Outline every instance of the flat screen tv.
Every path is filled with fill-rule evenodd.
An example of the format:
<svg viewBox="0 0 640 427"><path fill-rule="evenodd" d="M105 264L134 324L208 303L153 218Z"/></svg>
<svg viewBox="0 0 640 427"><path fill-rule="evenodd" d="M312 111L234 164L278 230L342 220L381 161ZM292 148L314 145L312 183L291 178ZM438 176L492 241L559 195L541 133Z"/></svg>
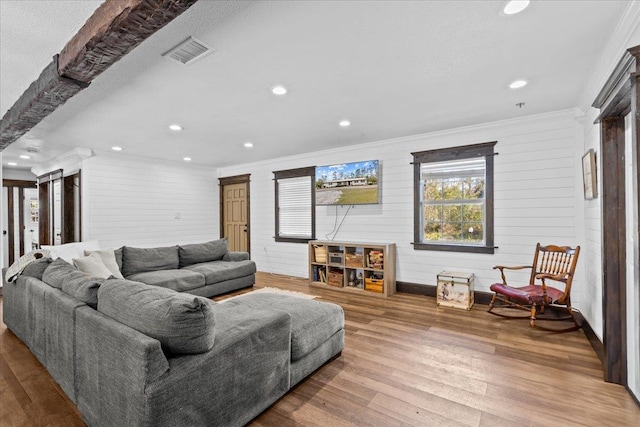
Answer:
<svg viewBox="0 0 640 427"><path fill-rule="evenodd" d="M316 197L316 205L346 205L375 204L379 203L379 191L378 187L379 173L379 160L374 160L346 163L316 167L315 191Z"/></svg>

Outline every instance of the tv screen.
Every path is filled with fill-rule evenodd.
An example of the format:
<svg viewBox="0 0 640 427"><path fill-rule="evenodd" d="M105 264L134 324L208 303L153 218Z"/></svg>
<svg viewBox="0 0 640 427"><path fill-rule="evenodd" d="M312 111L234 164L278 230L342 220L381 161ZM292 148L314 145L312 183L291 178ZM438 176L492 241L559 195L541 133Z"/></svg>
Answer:
<svg viewBox="0 0 640 427"><path fill-rule="evenodd" d="M379 175L379 160L366 161L347 163L316 167L316 179L315 183L316 205L341 205L374 204L379 203L378 179Z"/></svg>

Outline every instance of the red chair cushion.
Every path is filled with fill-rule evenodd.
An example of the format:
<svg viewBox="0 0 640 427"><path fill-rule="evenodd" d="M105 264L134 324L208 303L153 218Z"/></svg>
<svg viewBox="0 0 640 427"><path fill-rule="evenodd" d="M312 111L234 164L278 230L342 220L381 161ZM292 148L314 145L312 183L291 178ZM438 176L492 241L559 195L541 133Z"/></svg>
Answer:
<svg viewBox="0 0 640 427"><path fill-rule="evenodd" d="M544 303L544 298L541 285L530 285L522 287L513 287L500 283L496 283L490 286L490 290L497 293L505 296L511 299L517 300L528 304L539 303ZM547 286L547 295L550 299L551 304L557 301L562 297L563 292L555 288Z"/></svg>

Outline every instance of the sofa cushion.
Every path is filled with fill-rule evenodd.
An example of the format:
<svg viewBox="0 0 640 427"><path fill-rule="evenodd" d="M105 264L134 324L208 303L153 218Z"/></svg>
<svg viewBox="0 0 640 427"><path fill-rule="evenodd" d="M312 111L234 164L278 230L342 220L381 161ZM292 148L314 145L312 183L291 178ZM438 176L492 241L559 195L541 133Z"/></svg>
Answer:
<svg viewBox="0 0 640 427"><path fill-rule="evenodd" d="M123 265L123 253L124 247L120 247L120 248L114 250L114 255L119 269L122 273Z"/></svg>
<svg viewBox="0 0 640 427"><path fill-rule="evenodd" d="M188 291L205 285L205 276L199 273L187 270L181 269L179 270L164 270L139 273L128 276L129 280L141 282L150 285L158 286L170 289L179 292Z"/></svg>
<svg viewBox="0 0 640 427"><path fill-rule="evenodd" d="M250 254L247 252L240 251L237 251L233 252L228 252L223 256L222 260L225 261L232 261L234 262L246 260L250 260Z"/></svg>
<svg viewBox="0 0 640 427"><path fill-rule="evenodd" d="M197 264L185 267L182 269L193 271L204 275L207 285L209 285L233 279L250 275L256 273L256 263L250 260L245 261L232 262L220 261L216 261Z"/></svg>
<svg viewBox="0 0 640 427"><path fill-rule="evenodd" d="M43 274L46 269L52 262L51 258L45 257L47 258L43 258L37 259L28 264L23 270L20 274L26 276L33 277L42 280Z"/></svg>
<svg viewBox="0 0 640 427"><path fill-rule="evenodd" d="M205 298L182 293L178 293L172 290L128 280L116 279L110 279L101 287L98 296L98 311L140 332L158 340L166 352L177 354L193 354L205 352L213 348L215 319L214 312L214 302Z"/></svg>
<svg viewBox="0 0 640 427"><path fill-rule="evenodd" d="M123 248L123 261L122 272L125 277L138 273L150 271L178 269L179 267L178 246L151 248L136 248L125 246Z"/></svg>
<svg viewBox="0 0 640 427"><path fill-rule="evenodd" d="M248 306L255 309L267 309L287 312L291 317L291 360L296 361L302 358L314 350L330 338L337 332L344 328L344 311L339 305L326 302L321 302L282 294L262 292L260 293L248 293L226 303L235 305Z"/></svg>
<svg viewBox="0 0 640 427"><path fill-rule="evenodd" d="M90 256L99 257L102 262L105 266L115 278L124 278L121 272L122 253L121 249L119 254L120 260L119 264L116 257L116 251L112 249L104 249L106 250L92 251L84 251L84 256Z"/></svg>
<svg viewBox="0 0 640 427"><path fill-rule="evenodd" d="M62 258L57 258L43 271L42 281L57 289L62 289L62 284L69 276L74 271L86 277L86 276Z"/></svg>
<svg viewBox="0 0 640 427"><path fill-rule="evenodd" d="M180 268L191 265L206 262L218 260L222 259L228 251L227 244L227 238L221 239L204 243L181 245L179 247L179 256Z"/></svg>
<svg viewBox="0 0 640 427"><path fill-rule="evenodd" d="M83 302L94 307L96 306L98 289L105 280L88 276L71 265L67 263L64 259L58 258L51 263L43 272L42 281L53 287L57 288Z"/></svg>

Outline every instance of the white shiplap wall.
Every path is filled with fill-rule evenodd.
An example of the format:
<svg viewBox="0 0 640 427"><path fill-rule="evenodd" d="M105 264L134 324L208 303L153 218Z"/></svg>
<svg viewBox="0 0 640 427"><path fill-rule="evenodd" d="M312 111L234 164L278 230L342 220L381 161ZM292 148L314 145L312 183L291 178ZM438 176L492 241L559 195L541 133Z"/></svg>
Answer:
<svg viewBox="0 0 640 427"><path fill-rule="evenodd" d="M585 239L584 258L586 262L585 281L585 295L588 295L581 307L582 313L597 336L602 340L603 336L603 295L602 272L602 223L601 216L602 184L600 146L600 125L592 125L598 114L597 110L590 108L585 121L585 143L584 152L592 149L596 152L598 197L594 199L584 201L585 223Z"/></svg>
<svg viewBox="0 0 640 427"><path fill-rule="evenodd" d="M124 245L146 247L202 242L219 237L219 215L217 177L215 169L159 161L129 156L111 155L107 153L99 153L84 161L82 167L82 178L83 240L99 240L102 247L118 247Z"/></svg>
<svg viewBox="0 0 640 427"><path fill-rule="evenodd" d="M260 162L221 168L218 173L222 177L251 173L251 232L252 258L257 262L259 270L301 277L308 277L306 245L274 242L274 202L273 171L308 166L375 159L381 161L381 204L356 206L349 212L335 240L393 242L397 244L397 280L406 282L434 285L439 272L446 269L473 272L477 290L486 291L500 277L491 267L497 264L516 265L530 264L536 242L575 245L582 243L584 222L582 203L576 196L581 194L579 165L583 144L583 125L577 121L573 110L557 112L415 136ZM498 140L495 150L499 154L495 159L495 243L499 247L494 255L424 251L413 251L413 172L411 152L478 143ZM348 207L318 206L316 213L316 238L324 240L336 222L341 223ZM573 298L578 307L584 287L582 270L586 260L580 261ZM528 279L527 274L515 275L511 277Z"/></svg>

